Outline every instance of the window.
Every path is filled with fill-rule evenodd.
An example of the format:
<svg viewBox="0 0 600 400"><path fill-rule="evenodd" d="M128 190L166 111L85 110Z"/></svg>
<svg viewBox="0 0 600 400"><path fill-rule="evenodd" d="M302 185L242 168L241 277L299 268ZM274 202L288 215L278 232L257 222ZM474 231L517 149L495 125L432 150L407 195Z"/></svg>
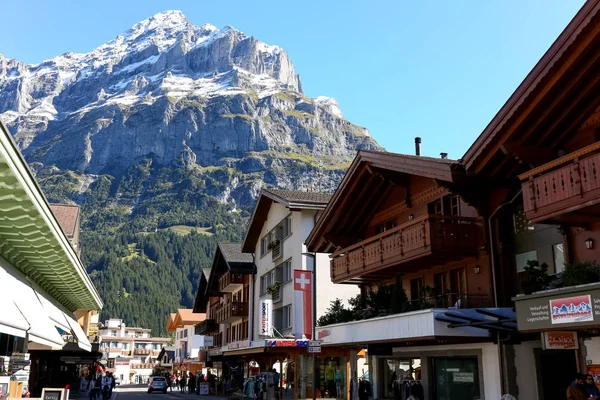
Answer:
<svg viewBox="0 0 600 400"><path fill-rule="evenodd" d="M282 263L282 282L288 282L292 280L293 278L292 263L291 258Z"/></svg>
<svg viewBox="0 0 600 400"><path fill-rule="evenodd" d="M419 300L421 296L421 293L423 285L423 278L419 278L415 279L410 280L410 299L413 301Z"/></svg>
<svg viewBox="0 0 600 400"><path fill-rule="evenodd" d="M261 278L260 291L261 296L267 293L267 288L271 285L276 282L275 276L276 272L276 268L264 274Z"/></svg>
<svg viewBox="0 0 600 400"><path fill-rule="evenodd" d="M466 286L465 269L457 269L452 271L451 270L450 283L450 288L451 292L457 294L462 295L466 293Z"/></svg>
<svg viewBox="0 0 600 400"><path fill-rule="evenodd" d="M276 240L282 240L286 238L292 234L292 217L293 216L289 215L277 224L278 225L265 235L261 240L261 252L260 250L261 257L270 252L269 245Z"/></svg>
<svg viewBox="0 0 600 400"><path fill-rule="evenodd" d="M557 244L553 246L554 263L555 269L555 273L559 273L563 272L565 268L564 255L564 251L563 244Z"/></svg>
<svg viewBox="0 0 600 400"><path fill-rule="evenodd" d="M516 267L516 269L517 273L521 273L525 272L525 268L527 265L527 261L532 260L537 260L537 250L532 250L534 251L530 251L518 254L515 255Z"/></svg>
<svg viewBox="0 0 600 400"><path fill-rule="evenodd" d="M443 206L442 201L441 199L431 203L431 213L435 215L443 215Z"/></svg>
<svg viewBox="0 0 600 400"><path fill-rule="evenodd" d="M460 200L459 196L452 196L450 200L451 214L453 216L460 216Z"/></svg>
<svg viewBox="0 0 600 400"><path fill-rule="evenodd" d="M434 292L436 296L440 296L448 292L449 291L448 282L448 274L449 273L445 272L443 273L439 273L434 275Z"/></svg>
<svg viewBox="0 0 600 400"><path fill-rule="evenodd" d="M292 319L291 314L292 310L291 305L288 305L283 307L283 316L282 320L283 324L282 328L291 328L292 324L291 317Z"/></svg>
<svg viewBox="0 0 600 400"><path fill-rule="evenodd" d="M266 236L261 239L261 256L262 256L266 254L268 250L267 247L268 245L267 240L268 240L267 236Z"/></svg>
<svg viewBox="0 0 600 400"><path fill-rule="evenodd" d="M376 234L379 234L392 229L397 226L396 219L391 219L380 225L376 226L375 231L376 229Z"/></svg>

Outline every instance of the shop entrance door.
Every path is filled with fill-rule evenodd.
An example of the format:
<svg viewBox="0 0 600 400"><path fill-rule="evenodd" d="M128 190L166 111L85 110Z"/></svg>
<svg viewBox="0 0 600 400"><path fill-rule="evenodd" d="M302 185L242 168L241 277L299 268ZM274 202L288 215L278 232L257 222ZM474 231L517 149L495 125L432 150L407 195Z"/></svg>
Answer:
<svg viewBox="0 0 600 400"><path fill-rule="evenodd" d="M435 400L477 400L481 399L481 392L480 387L478 361L477 357L436 357L432 359L434 375L434 383L433 387Z"/></svg>
<svg viewBox="0 0 600 400"><path fill-rule="evenodd" d="M577 365L575 351L571 350L538 350L538 378L539 398L546 400L566 400L566 388L570 385L577 370Z"/></svg>

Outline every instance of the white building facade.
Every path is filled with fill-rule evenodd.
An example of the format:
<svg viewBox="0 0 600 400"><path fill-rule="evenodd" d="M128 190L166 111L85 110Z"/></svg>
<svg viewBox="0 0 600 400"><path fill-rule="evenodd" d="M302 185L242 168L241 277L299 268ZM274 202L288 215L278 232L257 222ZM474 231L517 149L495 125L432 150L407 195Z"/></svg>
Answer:
<svg viewBox="0 0 600 400"><path fill-rule="evenodd" d="M292 337L300 339L305 335L310 338L313 326L304 326L306 313L310 313L301 302L295 301L294 278L294 270L306 271L306 275L300 275L298 279L307 284L313 281L312 273L316 262L316 288L317 294L316 313L317 319L326 312L331 302L339 298L345 302L359 293L358 287L349 285L341 287L332 283L330 277L330 265L328 255L320 253L312 254L307 252L304 242L311 231L320 212L326 206L330 196L322 193L262 189L242 249L246 253L253 253L256 267L256 279L251 295L250 318L253 322L250 334L252 341L257 342L270 338ZM274 329L265 333L263 324L266 320ZM268 315L264 315L265 301L272 311Z"/></svg>
<svg viewBox="0 0 600 400"><path fill-rule="evenodd" d="M110 371L125 384L146 382L151 375L161 349L169 342L170 338L152 337L150 329L135 327L127 327L123 320L114 318L105 321L98 331L101 340L100 347Z"/></svg>
<svg viewBox="0 0 600 400"><path fill-rule="evenodd" d="M206 359L205 346L205 336L195 334L195 326L199 323L205 320L205 314L201 313L194 313L192 309L180 309L175 313L171 313L167 326L167 331L175 334L174 348L175 354L173 369L177 371L183 371L194 372L203 368Z"/></svg>

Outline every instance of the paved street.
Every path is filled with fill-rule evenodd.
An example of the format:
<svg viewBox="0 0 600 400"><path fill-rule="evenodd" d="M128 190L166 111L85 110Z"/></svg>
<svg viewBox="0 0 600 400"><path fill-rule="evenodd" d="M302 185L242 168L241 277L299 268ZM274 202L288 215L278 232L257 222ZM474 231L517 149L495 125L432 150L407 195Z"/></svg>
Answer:
<svg viewBox="0 0 600 400"><path fill-rule="evenodd" d="M176 390L170 391L166 394L158 393L153 393L151 394L147 393L147 385L121 385L115 389L112 400L137 400L155 398L155 400L167 400L165 399L173 400L178 399L213 400L222 400L227 399L227 397L205 396L192 395L187 393L183 394Z"/></svg>

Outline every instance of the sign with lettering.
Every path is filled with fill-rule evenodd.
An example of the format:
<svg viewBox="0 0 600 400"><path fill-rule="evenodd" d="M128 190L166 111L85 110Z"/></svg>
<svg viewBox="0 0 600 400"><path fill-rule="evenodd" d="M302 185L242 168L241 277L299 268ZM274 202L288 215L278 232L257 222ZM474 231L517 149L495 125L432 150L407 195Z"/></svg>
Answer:
<svg viewBox="0 0 600 400"><path fill-rule="evenodd" d="M44 400L67 400L68 398L68 389L52 388L43 388L42 391L41 399Z"/></svg>
<svg viewBox="0 0 600 400"><path fill-rule="evenodd" d="M559 329L584 327L592 325L597 325L600 320L600 284L583 287L572 287L513 298L516 310L518 329L522 331L545 331L553 329Z"/></svg>
<svg viewBox="0 0 600 400"><path fill-rule="evenodd" d="M551 331L549 332L544 332L542 336L544 347L547 350L577 349L579 348L577 332L569 331Z"/></svg>
<svg viewBox="0 0 600 400"><path fill-rule="evenodd" d="M272 336L273 332L272 316L273 312L273 303L272 299L261 299L260 302L260 335L265 336Z"/></svg>
<svg viewBox="0 0 600 400"><path fill-rule="evenodd" d="M308 353L321 353L321 346L309 346L308 349Z"/></svg>
<svg viewBox="0 0 600 400"><path fill-rule="evenodd" d="M317 332L317 339L321 340L322 339L331 335L331 331L329 329L325 329Z"/></svg>
<svg viewBox="0 0 600 400"><path fill-rule="evenodd" d="M472 372L453 372L453 382L458 383L474 383L474 373Z"/></svg>
<svg viewBox="0 0 600 400"><path fill-rule="evenodd" d="M308 347L310 341L305 339L269 339L265 341L265 347Z"/></svg>

